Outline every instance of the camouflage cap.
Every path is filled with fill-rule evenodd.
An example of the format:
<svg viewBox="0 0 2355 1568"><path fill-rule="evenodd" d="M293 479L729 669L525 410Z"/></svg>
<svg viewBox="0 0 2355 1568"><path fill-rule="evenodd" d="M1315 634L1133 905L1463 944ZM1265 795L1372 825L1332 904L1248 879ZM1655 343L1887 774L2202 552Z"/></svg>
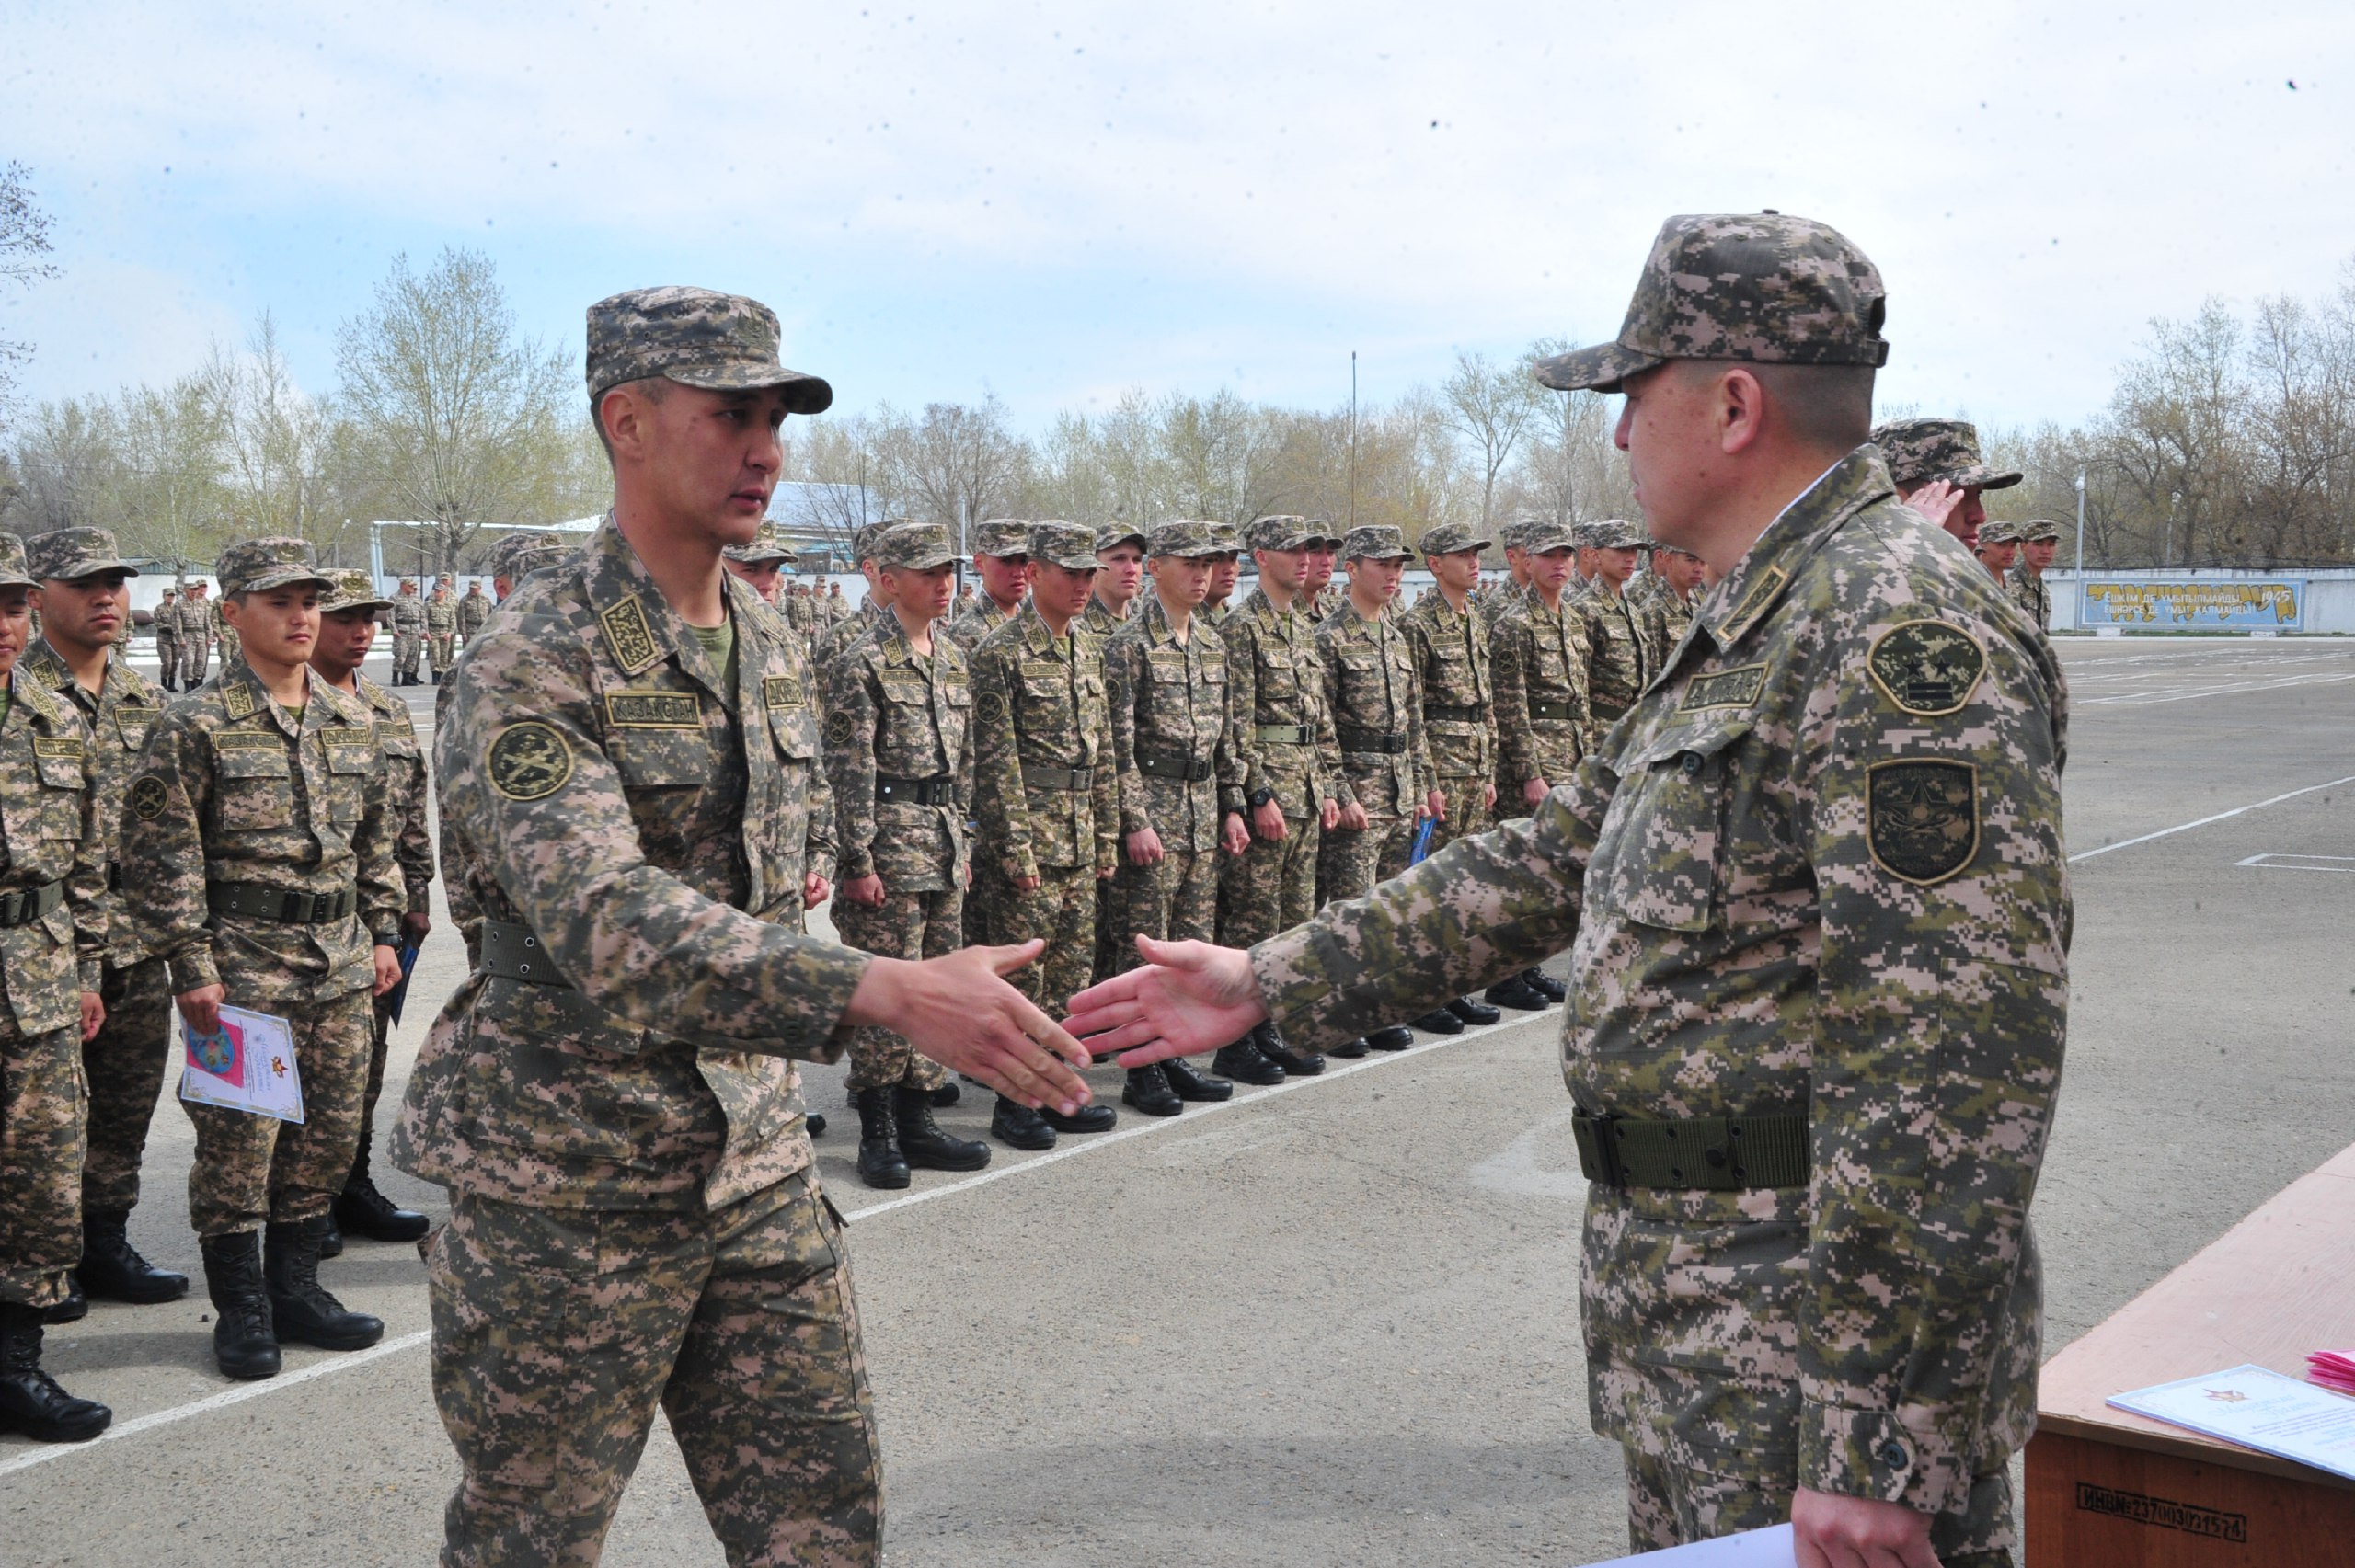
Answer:
<svg viewBox="0 0 2355 1568"><path fill-rule="evenodd" d="M27 553L24 540L17 534L0 532L0 587L37 587L38 583L29 573L27 566Z"/></svg>
<svg viewBox="0 0 2355 1568"><path fill-rule="evenodd" d="M907 521L902 519L887 519L862 525L852 532L852 548L855 560L861 563L876 558L880 540L887 531Z"/></svg>
<svg viewBox="0 0 2355 1568"><path fill-rule="evenodd" d="M120 558L115 538L109 530L94 527L71 527L39 535L27 544L28 567L33 577L42 580L72 581L104 573L120 572L131 577L139 575L136 569Z"/></svg>
<svg viewBox="0 0 2355 1568"><path fill-rule="evenodd" d="M1401 530L1396 526L1368 524L1352 528L1347 532L1341 552L1344 560L1410 558L1412 553L1407 546Z"/></svg>
<svg viewBox="0 0 2355 1568"><path fill-rule="evenodd" d="M1584 542L1588 547L1612 549L1642 549L1648 542L1646 534L1639 525L1628 520L1612 519L1594 521L1585 525L1587 536Z"/></svg>
<svg viewBox="0 0 2355 1568"><path fill-rule="evenodd" d="M1978 544L1982 546L2020 543L2022 536L2018 523L2005 521L1989 521L1978 530Z"/></svg>
<svg viewBox="0 0 2355 1568"><path fill-rule="evenodd" d="M241 542L224 551L215 562L214 572L224 598L239 593L262 591L307 581L325 589L333 587L332 576L314 564L309 542L294 537L272 537Z"/></svg>
<svg viewBox="0 0 2355 1568"><path fill-rule="evenodd" d="M1499 526L1496 532L1499 543L1507 549L1521 550L1525 548L1525 540L1531 529L1537 524L1538 519L1520 519Z"/></svg>
<svg viewBox="0 0 2355 1568"><path fill-rule="evenodd" d="M2046 519L2034 519L2020 524L2020 537L2023 543L2056 542L2062 536L2059 522Z"/></svg>
<svg viewBox="0 0 2355 1568"><path fill-rule="evenodd" d="M1147 539L1147 553L1150 557L1198 558L1224 553L1228 547L1218 537L1219 523L1201 520L1174 520L1156 526Z"/></svg>
<svg viewBox="0 0 2355 1568"><path fill-rule="evenodd" d="M1000 559L1029 554L1030 523L1024 520L1001 518L984 521L973 526L971 547L975 554L990 555Z"/></svg>
<svg viewBox="0 0 2355 1568"><path fill-rule="evenodd" d="M1993 471L1982 459L1975 426L1966 421L1940 418L1915 418L1888 422L1872 430L1870 441L1881 449L1896 484L1908 489L1940 480L1963 488L2000 489L2018 485L2025 475L2017 471Z"/></svg>
<svg viewBox="0 0 2355 1568"><path fill-rule="evenodd" d="M1542 554L1559 549L1579 547L1578 530L1568 523L1552 520L1534 520L1521 525L1519 547L1528 554Z"/></svg>
<svg viewBox="0 0 2355 1568"><path fill-rule="evenodd" d="M1885 290L1876 266L1839 232L1812 220L1766 212L1755 214L1679 215L1669 218L1656 239L1616 340L1539 361L1534 373L1542 384L1560 390L1619 391L1622 378L1674 359L1877 366L1886 363L1890 345L1880 335L1886 310Z"/></svg>
<svg viewBox="0 0 2355 1568"><path fill-rule="evenodd" d="M936 523L905 522L888 528L875 548L878 567L890 569L929 570L954 563L959 559L945 526Z"/></svg>
<svg viewBox="0 0 2355 1568"><path fill-rule="evenodd" d="M1425 530L1418 544L1425 557L1486 548L1493 541L1476 524L1440 524Z"/></svg>
<svg viewBox="0 0 2355 1568"><path fill-rule="evenodd" d="M775 386L785 390L789 413L821 413L832 404L832 386L821 378L785 369L779 361L779 324L774 311L751 299L697 288L671 286L629 291L596 303L588 309L586 377L592 402L615 384L657 376L710 391L742 391Z"/></svg>
<svg viewBox="0 0 2355 1568"><path fill-rule="evenodd" d="M1303 549L1322 537L1305 518L1289 514L1271 514L1256 519L1248 527L1245 536L1251 550L1292 551Z"/></svg>
<svg viewBox="0 0 2355 1568"><path fill-rule="evenodd" d="M1217 519L1211 523L1218 548L1218 553L1240 555L1246 547L1242 531L1233 522Z"/></svg>
<svg viewBox="0 0 2355 1568"><path fill-rule="evenodd" d="M1328 519L1312 517L1305 520L1304 526L1315 531L1315 542L1330 546L1338 552L1345 543L1344 533L1336 531Z"/></svg>
<svg viewBox="0 0 2355 1568"><path fill-rule="evenodd" d="M798 554L786 537L781 525L764 518L756 530L754 538L744 545L724 547L721 554L726 558L742 565L773 560L788 561L798 560Z"/></svg>
<svg viewBox="0 0 2355 1568"><path fill-rule="evenodd" d="M362 569L338 569L330 574L330 584L318 607L323 613L365 608L380 608L392 602L391 599L378 591L370 574Z"/></svg>
<svg viewBox="0 0 2355 1568"><path fill-rule="evenodd" d="M558 559L572 548L559 534L535 531L507 533L497 542L489 555L489 571L494 577L505 578L511 584Z"/></svg>
<svg viewBox="0 0 2355 1568"><path fill-rule="evenodd" d="M1095 552L1099 555L1122 544L1134 543L1142 549L1149 546L1150 541L1146 532L1123 522L1116 522L1104 526L1097 531L1095 537Z"/></svg>
<svg viewBox="0 0 2355 1568"><path fill-rule="evenodd" d="M1097 568L1095 532L1084 526L1062 520L1045 520L1030 524L1025 549L1033 562L1049 564L1071 571L1091 571Z"/></svg>

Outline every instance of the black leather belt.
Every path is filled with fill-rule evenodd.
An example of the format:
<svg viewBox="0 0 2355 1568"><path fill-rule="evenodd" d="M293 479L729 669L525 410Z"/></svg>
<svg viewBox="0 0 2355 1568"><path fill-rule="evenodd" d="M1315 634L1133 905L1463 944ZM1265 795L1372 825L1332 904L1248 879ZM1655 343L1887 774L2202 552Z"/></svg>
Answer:
<svg viewBox="0 0 2355 1568"><path fill-rule="evenodd" d="M1565 721L1574 720L1579 716L1574 704L1536 699L1530 699L1527 704L1529 715L1533 719L1560 720Z"/></svg>
<svg viewBox="0 0 2355 1568"><path fill-rule="evenodd" d="M57 909L63 900L65 884L61 880L32 887L15 889L0 895L0 928L13 928L33 923Z"/></svg>
<svg viewBox="0 0 2355 1568"><path fill-rule="evenodd" d="M574 989L547 960L536 936L523 925L485 919L481 925L479 969L483 974L536 985L567 990Z"/></svg>
<svg viewBox="0 0 2355 1568"><path fill-rule="evenodd" d="M1149 776L1189 784L1206 782L1214 776L1214 761L1149 754L1140 754L1135 761L1140 772Z"/></svg>
<svg viewBox="0 0 2355 1568"><path fill-rule="evenodd" d="M1736 1190L1805 1186L1811 1178L1809 1120L1804 1113L1668 1120L1637 1120L1614 1115L1599 1116L1575 1109L1572 1125L1582 1173L1592 1182L1611 1186L1683 1190Z"/></svg>
<svg viewBox="0 0 2355 1568"><path fill-rule="evenodd" d="M877 776L874 794L879 803L912 804L925 806L938 806L953 804L954 778L945 774L920 779Z"/></svg>
<svg viewBox="0 0 2355 1568"><path fill-rule="evenodd" d="M1026 786L1057 791L1081 791L1092 789L1093 776L1091 771L1048 765L1024 763L1021 767L1021 776Z"/></svg>
<svg viewBox="0 0 2355 1568"><path fill-rule="evenodd" d="M1426 721L1479 723L1488 718L1490 709L1476 704L1426 704L1424 711Z"/></svg>
<svg viewBox="0 0 2355 1568"><path fill-rule="evenodd" d="M1402 754L1407 750L1407 738L1403 732L1387 732L1345 727L1338 730L1339 748L1345 752L1361 753Z"/></svg>
<svg viewBox="0 0 2355 1568"><path fill-rule="evenodd" d="M1310 726L1295 724L1260 724L1254 726L1255 738L1260 744L1281 745L1309 745L1312 738Z"/></svg>
<svg viewBox="0 0 2355 1568"><path fill-rule="evenodd" d="M327 893L304 892L246 883L214 882L208 884L208 900L211 910L287 923L316 924L340 921L352 915L357 910L357 889L348 887Z"/></svg>

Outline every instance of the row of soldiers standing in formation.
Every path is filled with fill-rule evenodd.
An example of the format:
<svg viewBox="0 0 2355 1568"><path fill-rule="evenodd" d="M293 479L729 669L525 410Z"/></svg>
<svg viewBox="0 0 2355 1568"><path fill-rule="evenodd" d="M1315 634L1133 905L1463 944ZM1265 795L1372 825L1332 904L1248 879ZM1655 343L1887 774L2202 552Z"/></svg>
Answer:
<svg viewBox="0 0 2355 1568"><path fill-rule="evenodd" d="M453 598L451 577L439 578L429 598L419 598L416 580L403 578L378 619L393 632L394 685L421 684L418 667L424 662L435 685L454 661L457 650L480 629L494 604L478 580L470 583L465 595ZM167 589L152 620L163 689L193 692L205 678L213 643L222 645L224 665L236 651L236 630L223 619L218 604L208 600L208 584L201 580Z"/></svg>
<svg viewBox="0 0 2355 1568"><path fill-rule="evenodd" d="M430 931L427 762L406 703L359 673L391 601L362 572L318 569L301 539L247 540L218 557L224 658L217 676L202 680L204 586L174 595L162 673L188 692L172 703L123 657L132 575L108 530L73 527L26 542L0 534L0 956L11 1004L0 1025L0 1427L52 1441L95 1437L111 1420L106 1406L67 1394L40 1367L43 1326L83 1317L91 1299L153 1305L180 1299L190 1279L149 1264L128 1239L150 1121L168 1064L174 1001L204 1037L227 1002L287 1021L303 1073L301 1122L183 1101L196 1137L188 1196L214 1316L214 1356L231 1378L266 1378L280 1370L281 1339L355 1350L381 1338L381 1321L345 1310L317 1277L348 1230L374 1240L412 1242L426 1233L426 1216L394 1206L372 1182L370 1137L404 949L414 951ZM493 560L497 589L564 551L553 534L503 539Z"/></svg>

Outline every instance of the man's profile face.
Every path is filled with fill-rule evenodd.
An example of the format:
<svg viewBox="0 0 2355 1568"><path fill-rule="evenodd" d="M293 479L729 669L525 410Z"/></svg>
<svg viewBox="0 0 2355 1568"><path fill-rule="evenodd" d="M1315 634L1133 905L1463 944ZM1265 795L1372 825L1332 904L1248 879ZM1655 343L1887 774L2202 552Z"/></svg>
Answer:
<svg viewBox="0 0 2355 1568"><path fill-rule="evenodd" d="M976 568L984 591L1002 604L1017 603L1028 586L1030 575L1029 558L1024 552L1004 556L977 554L975 559Z"/></svg>
<svg viewBox="0 0 2355 1568"><path fill-rule="evenodd" d="M117 569L75 579L43 579L39 606L42 614L45 636L60 647L87 652L114 643L128 614L127 574Z"/></svg>
<svg viewBox="0 0 2355 1568"><path fill-rule="evenodd" d="M1306 547L1301 589L1312 595L1321 591L1330 582L1335 567L1338 552L1330 543L1321 542Z"/></svg>
<svg viewBox="0 0 2355 1568"><path fill-rule="evenodd" d="M717 392L666 382L658 398L635 383L609 390L599 404L615 449L617 475L632 474L639 480L648 505L670 524L722 546L749 544L766 513L784 456L777 433L787 412L785 392L775 387L740 392Z"/></svg>
<svg viewBox="0 0 2355 1568"><path fill-rule="evenodd" d="M1281 550L1260 549L1254 552L1263 583L1271 583L1283 589L1296 593L1301 589L1308 552L1304 549Z"/></svg>
<svg viewBox="0 0 2355 1568"><path fill-rule="evenodd" d="M362 664L371 650L378 629L374 606L362 606L321 612L319 631L310 661L333 679L340 680L344 674Z"/></svg>
<svg viewBox="0 0 2355 1568"><path fill-rule="evenodd" d="M1166 602L1190 608L1200 606L1207 597L1213 563L1207 557L1162 556L1153 558L1147 565Z"/></svg>
<svg viewBox="0 0 2355 1568"><path fill-rule="evenodd" d="M2026 542L2021 549L2028 567L2040 573L2051 567L2057 555L2059 542L2056 538Z"/></svg>
<svg viewBox="0 0 2355 1568"><path fill-rule="evenodd" d="M1566 545L1541 552L1527 553L1525 557L1533 584L1550 595L1557 595L1567 587L1575 566L1575 550Z"/></svg>
<svg viewBox="0 0 2355 1568"><path fill-rule="evenodd" d="M881 574L885 601L910 614L927 619L938 619L948 611L955 594L955 568L952 563L928 568L885 567Z"/></svg>
<svg viewBox="0 0 2355 1568"><path fill-rule="evenodd" d="M1996 576L2001 577L2009 571L2016 559L2017 546L2016 542L2000 543L1982 543L1976 553L1981 560Z"/></svg>
<svg viewBox="0 0 2355 1568"><path fill-rule="evenodd" d="M1655 538L1676 544L1689 543L1704 521L1715 486L1706 482L1722 460L1715 440L1713 366L1704 361L1673 361L1626 378L1622 384L1624 403L1614 439L1627 454L1635 495Z"/></svg>
<svg viewBox="0 0 2355 1568"><path fill-rule="evenodd" d="M1598 547L1587 553L1591 555L1588 576L1600 576L1615 588L1623 587L1632 575L1640 553L1637 548Z"/></svg>
<svg viewBox="0 0 2355 1568"><path fill-rule="evenodd" d="M1211 602L1224 602L1230 598L1240 576L1239 557L1232 554L1211 557L1212 569L1207 598Z"/></svg>
<svg viewBox="0 0 2355 1568"><path fill-rule="evenodd" d="M306 662L318 635L320 589L316 583L296 583L250 593L224 603L224 613L231 627L236 630L248 654L288 666Z"/></svg>
<svg viewBox="0 0 2355 1568"><path fill-rule="evenodd" d="M1097 554L1100 570L1097 582L1099 591L1111 603L1121 604L1135 597L1142 586L1143 568L1143 549L1133 541L1118 544Z"/></svg>
<svg viewBox="0 0 2355 1568"><path fill-rule="evenodd" d="M1468 591L1478 584L1480 552L1476 548L1433 555L1429 558L1429 565L1436 580L1445 588L1460 592Z"/></svg>
<svg viewBox="0 0 2355 1568"><path fill-rule="evenodd" d="M1083 612L1095 589L1098 568L1075 569L1041 561L1030 572L1029 590L1034 603L1068 620Z"/></svg>
<svg viewBox="0 0 2355 1568"><path fill-rule="evenodd" d="M1704 565L1697 557L1676 551L1660 551L1655 556L1655 568L1668 584L1682 596L1688 596L1701 584Z"/></svg>
<svg viewBox="0 0 2355 1568"><path fill-rule="evenodd" d="M31 589L21 586L0 588L0 678L9 673L27 647L30 635Z"/></svg>

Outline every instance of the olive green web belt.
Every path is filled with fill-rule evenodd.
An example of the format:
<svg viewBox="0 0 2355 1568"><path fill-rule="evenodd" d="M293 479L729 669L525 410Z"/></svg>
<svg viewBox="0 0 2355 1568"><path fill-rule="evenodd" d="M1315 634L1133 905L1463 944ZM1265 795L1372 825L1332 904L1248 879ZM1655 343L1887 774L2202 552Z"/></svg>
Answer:
<svg viewBox="0 0 2355 1568"><path fill-rule="evenodd" d="M1574 720L1577 716L1574 704L1531 698L1527 704L1528 715L1534 719L1560 720Z"/></svg>
<svg viewBox="0 0 2355 1568"><path fill-rule="evenodd" d="M0 927L15 927L34 923L57 909L63 899L64 883L61 880L0 894Z"/></svg>
<svg viewBox="0 0 2355 1568"><path fill-rule="evenodd" d="M286 923L316 924L339 921L352 915L359 906L356 887L313 893L247 883L215 881L208 884L208 906L213 911Z"/></svg>
<svg viewBox="0 0 2355 1568"><path fill-rule="evenodd" d="M1574 1111L1573 1129L1582 1172L1591 1181L1610 1186L1697 1190L1737 1190L1809 1185L1811 1169L1809 1117L1801 1113L1668 1120L1641 1120L1614 1116L1596 1116L1581 1109Z"/></svg>
<svg viewBox="0 0 2355 1568"><path fill-rule="evenodd" d="M1591 703L1591 709L1593 716L1599 721L1614 722L1624 715L1630 704L1594 701Z"/></svg>
<svg viewBox="0 0 2355 1568"><path fill-rule="evenodd" d="M536 936L524 925L485 919L481 927L479 969L483 974L541 986L569 990L573 988L547 959Z"/></svg>
<svg viewBox="0 0 2355 1568"><path fill-rule="evenodd" d="M1295 724L1261 724L1254 726L1256 740L1261 744L1282 745L1305 745L1311 743L1309 726Z"/></svg>
<svg viewBox="0 0 2355 1568"><path fill-rule="evenodd" d="M1025 762L1020 767L1022 781L1028 787L1069 792L1091 790L1093 783L1093 771Z"/></svg>

